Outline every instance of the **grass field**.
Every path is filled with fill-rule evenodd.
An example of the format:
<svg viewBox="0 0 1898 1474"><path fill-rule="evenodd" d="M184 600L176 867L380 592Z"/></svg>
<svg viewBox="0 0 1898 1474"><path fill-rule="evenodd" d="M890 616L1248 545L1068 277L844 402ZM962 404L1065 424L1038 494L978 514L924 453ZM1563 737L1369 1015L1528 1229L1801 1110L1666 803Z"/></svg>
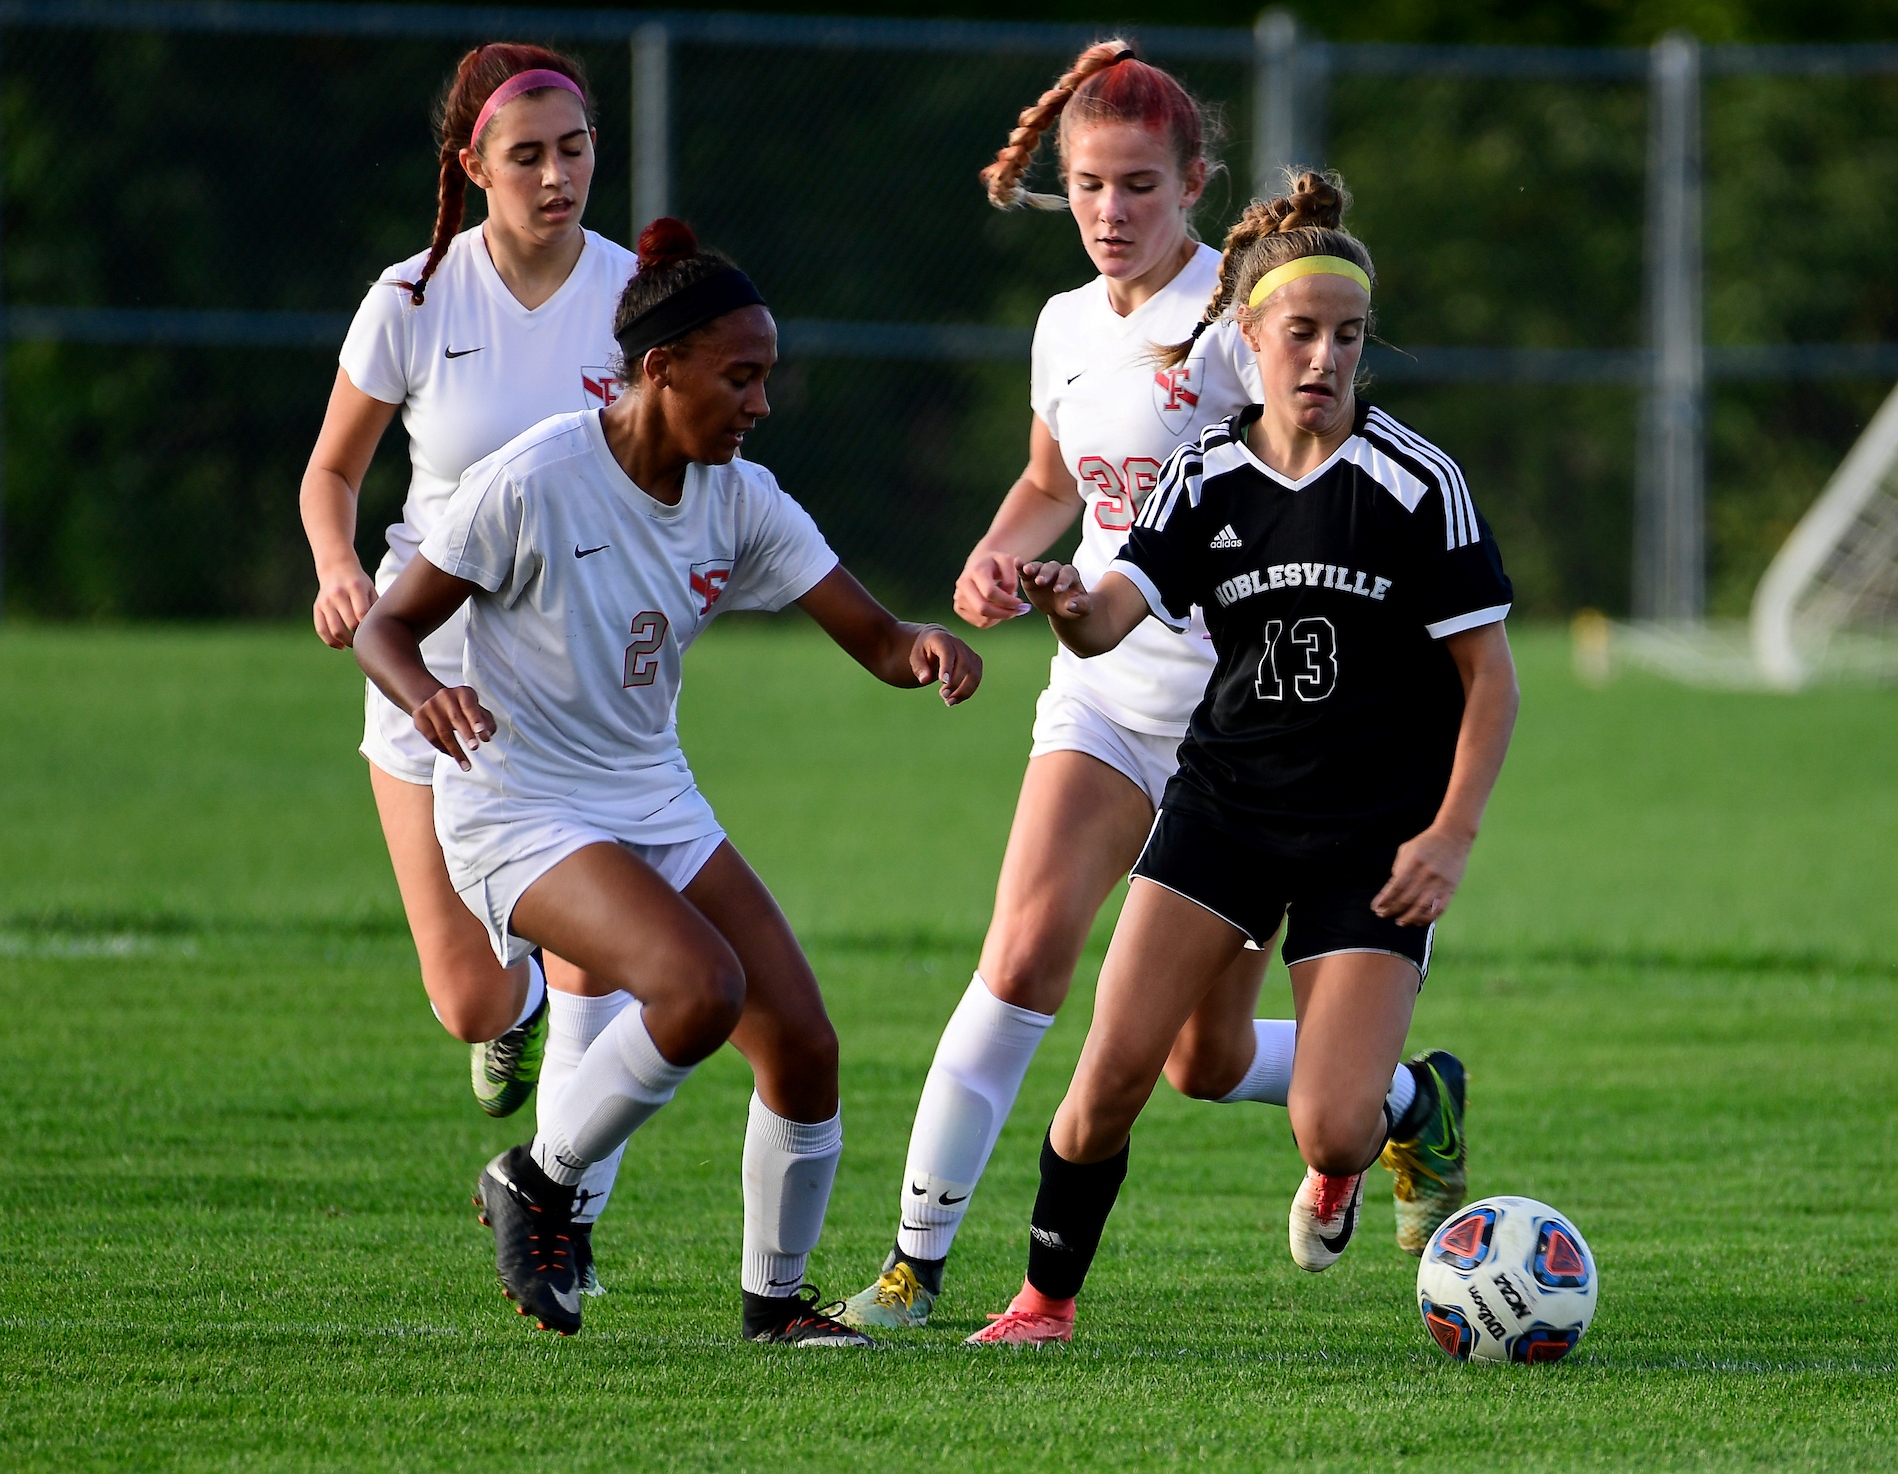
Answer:
<svg viewBox="0 0 1898 1474"><path fill-rule="evenodd" d="M1036 1148L1084 1033L1106 925L1033 1071L959 1245L938 1324L863 1357L763 1350L737 1342L738 1160L748 1077L729 1051L710 1062L634 1145L597 1245L610 1293L571 1343L528 1332L502 1301L464 1190L484 1159L527 1128L483 1119L467 1096L465 1051L438 1030L422 998L354 745L360 715L354 668L298 630L83 632L19 627L0 633L0 999L9 1028L0 1177L0 1467L21 1468L785 1469L847 1466L987 1468L1882 1468L1898 1463L1898 1024L1898 694L1837 690L1793 698L1691 692L1632 677L1597 692L1573 684L1560 636L1520 634L1525 714L1466 887L1446 923L1415 1038L1456 1047L1474 1075L1472 1188L1543 1196L1575 1215L1598 1255L1604 1285L1597 1324L1569 1361L1551 1368L1459 1368L1422 1331L1384 1197L1346 1260L1322 1277L1298 1272L1285 1252L1284 1209L1300 1169L1280 1111L1183 1102L1162 1087L1134 1139L1132 1172L1066 1351L973 1354L956 1343L1019 1284ZM832 1294L858 1289L886 1249L911 1109L937 1035L974 963L1046 657L1046 632L1008 630L983 640L989 683L963 710L877 687L801 626L732 625L692 654L682 719L688 754L732 835L784 901L820 973L843 1039L847 1149L814 1277ZM1261 1010L1290 1005L1276 970Z"/></svg>

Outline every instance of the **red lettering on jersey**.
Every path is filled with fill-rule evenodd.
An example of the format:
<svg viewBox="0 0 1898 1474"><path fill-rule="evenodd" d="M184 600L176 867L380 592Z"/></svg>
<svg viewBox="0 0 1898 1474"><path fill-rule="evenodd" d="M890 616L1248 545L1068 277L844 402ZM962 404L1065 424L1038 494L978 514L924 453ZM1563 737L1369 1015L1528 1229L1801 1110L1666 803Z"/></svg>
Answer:
<svg viewBox="0 0 1898 1474"><path fill-rule="evenodd" d="M731 564L727 562L693 564L689 575L691 591L700 599L698 612L702 615L707 614L722 594L732 572Z"/></svg>
<svg viewBox="0 0 1898 1474"><path fill-rule="evenodd" d="M1164 404L1159 407L1164 411L1195 407L1199 404L1199 396L1185 387L1192 379L1191 365L1156 370L1155 382L1168 396Z"/></svg>
<svg viewBox="0 0 1898 1474"><path fill-rule="evenodd" d="M607 407L614 403L624 391L624 383L613 375L610 369L602 367L584 367L582 371L583 407Z"/></svg>
<svg viewBox="0 0 1898 1474"><path fill-rule="evenodd" d="M1157 484L1161 468L1160 462L1150 457L1130 457L1117 469L1102 456L1086 456L1078 464L1078 478L1100 494L1093 504L1094 518L1102 528L1111 532L1129 531L1139 509Z"/></svg>

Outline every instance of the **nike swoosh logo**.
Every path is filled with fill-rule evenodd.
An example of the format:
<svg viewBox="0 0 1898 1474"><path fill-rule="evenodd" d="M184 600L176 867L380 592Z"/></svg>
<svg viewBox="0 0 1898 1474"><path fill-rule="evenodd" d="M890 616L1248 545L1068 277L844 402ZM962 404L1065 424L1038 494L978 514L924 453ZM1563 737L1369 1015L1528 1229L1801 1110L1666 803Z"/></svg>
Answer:
<svg viewBox="0 0 1898 1474"><path fill-rule="evenodd" d="M912 1182L910 1185L910 1190L913 1195L926 1196L927 1191L926 1187L916 1185Z"/></svg>
<svg viewBox="0 0 1898 1474"><path fill-rule="evenodd" d="M966 1194L958 1197L952 1197L946 1194L939 1195L939 1203L944 1206L952 1206L967 1201L969 1195Z"/></svg>
<svg viewBox="0 0 1898 1474"><path fill-rule="evenodd" d="M911 1225L906 1222L900 1222L900 1227L911 1232L922 1233L930 1231L931 1226L925 1225Z"/></svg>
<svg viewBox="0 0 1898 1474"><path fill-rule="evenodd" d="M580 1304L577 1292L573 1290L566 1290L552 1289L555 1300L564 1309L571 1314L578 1315L580 1311Z"/></svg>
<svg viewBox="0 0 1898 1474"><path fill-rule="evenodd" d="M591 548L583 549L576 543L574 554L576 560L585 558L610 547L612 545L601 545Z"/></svg>
<svg viewBox="0 0 1898 1474"><path fill-rule="evenodd" d="M1355 1209L1362 1195L1363 1185L1361 1179L1350 1203L1346 1206L1342 1229L1333 1237L1320 1236L1320 1241L1329 1253L1336 1254L1342 1253L1352 1237L1355 1227Z"/></svg>
<svg viewBox="0 0 1898 1474"><path fill-rule="evenodd" d="M1066 383L1071 384L1077 379L1083 375L1087 370L1085 369L1075 375L1069 377L1066 381Z"/></svg>
<svg viewBox="0 0 1898 1474"><path fill-rule="evenodd" d="M772 1287L797 1286L801 1283L801 1276L781 1281L773 1279L768 1279L767 1284Z"/></svg>
<svg viewBox="0 0 1898 1474"><path fill-rule="evenodd" d="M455 350L445 345L444 354L445 359L452 360L464 356L484 351L485 345L473 349Z"/></svg>

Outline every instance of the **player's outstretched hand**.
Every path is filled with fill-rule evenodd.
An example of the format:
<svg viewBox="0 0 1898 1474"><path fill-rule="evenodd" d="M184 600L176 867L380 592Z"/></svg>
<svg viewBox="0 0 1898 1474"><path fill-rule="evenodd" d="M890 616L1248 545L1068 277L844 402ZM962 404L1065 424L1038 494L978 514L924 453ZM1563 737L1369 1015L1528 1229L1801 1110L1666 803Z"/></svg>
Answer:
<svg viewBox="0 0 1898 1474"><path fill-rule="evenodd" d="M1010 554L998 552L976 552L956 582L953 606L959 616L978 629L986 629L1029 612L1032 606L1023 601L1017 593L1021 569L1020 561Z"/></svg>
<svg viewBox="0 0 1898 1474"><path fill-rule="evenodd" d="M357 629L378 596L373 582L359 566L351 572L323 579L313 607L313 619L317 635L331 648L342 649L351 647Z"/></svg>
<svg viewBox="0 0 1898 1474"><path fill-rule="evenodd" d="M471 750L493 737L496 729L495 719L479 702L477 693L472 687L458 686L439 690L413 712L415 728L438 749L453 758L464 772L472 767L457 737Z"/></svg>
<svg viewBox="0 0 1898 1474"><path fill-rule="evenodd" d="M1375 914L1408 926L1430 925L1442 917L1464 874L1473 838L1431 827L1398 848L1391 877L1370 905Z"/></svg>
<svg viewBox="0 0 1898 1474"><path fill-rule="evenodd" d="M1020 567L1020 589L1033 607L1054 618L1083 618L1091 611L1092 602L1077 570L1073 566L1051 560L1025 563Z"/></svg>
<svg viewBox="0 0 1898 1474"><path fill-rule="evenodd" d="M970 647L940 626L932 625L924 628L918 635L911 649L911 667L919 684L937 681L945 704L952 706L966 699L975 692L981 680L983 668L981 659Z"/></svg>

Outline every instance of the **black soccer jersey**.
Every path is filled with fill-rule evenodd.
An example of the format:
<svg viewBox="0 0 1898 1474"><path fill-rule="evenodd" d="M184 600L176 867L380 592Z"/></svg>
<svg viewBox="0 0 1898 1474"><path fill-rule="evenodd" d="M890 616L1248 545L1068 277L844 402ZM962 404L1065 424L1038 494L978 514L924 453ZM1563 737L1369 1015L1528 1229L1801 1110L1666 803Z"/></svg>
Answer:
<svg viewBox="0 0 1898 1474"><path fill-rule="evenodd" d="M1194 605L1202 606L1218 660L1190 726L1164 804L1198 812L1222 827L1286 857L1318 859L1389 850L1431 824L1447 788L1464 705L1460 678L1442 639L1505 618L1513 596L1496 544L1452 458L1386 413L1359 401L1353 433L1323 465L1294 483L1268 468L1245 446L1244 433L1263 411L1255 404L1174 453L1111 569L1132 580L1162 621L1184 630Z"/></svg>

